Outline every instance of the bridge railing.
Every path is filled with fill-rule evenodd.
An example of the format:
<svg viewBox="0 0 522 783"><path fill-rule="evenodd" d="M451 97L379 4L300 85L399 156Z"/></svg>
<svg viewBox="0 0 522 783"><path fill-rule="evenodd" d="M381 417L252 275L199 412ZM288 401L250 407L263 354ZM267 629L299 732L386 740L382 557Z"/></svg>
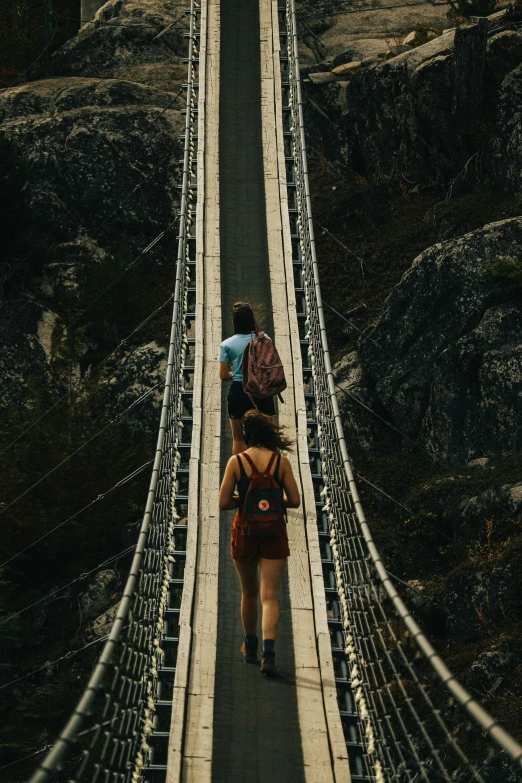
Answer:
<svg viewBox="0 0 522 783"><path fill-rule="evenodd" d="M190 322L191 257L195 247L192 225L194 208L192 183L194 178L197 89L198 6L191 0L189 13L187 101L185 119L183 173L181 191L174 300L166 375L157 444L145 511L130 571L111 631L81 699L56 742L32 777L30 783L42 783L66 780L93 783L135 783L150 775L143 771L164 766L150 763L157 704L165 704L165 683L160 674L165 670L165 642L169 642L167 629L172 586L184 580L172 578L177 575L176 537L181 527L178 523L184 508L183 497L188 462L183 455L189 447L190 437L183 437L183 420L187 418L189 348L188 330Z"/></svg>
<svg viewBox="0 0 522 783"><path fill-rule="evenodd" d="M287 77L291 119L292 151L297 212L296 231L306 307L306 330L304 343L308 342L308 363L315 402L310 414L318 441L322 478L317 490L330 538L324 558L333 562L336 592L329 600L330 616L339 618L343 664L338 673L340 708L348 747L363 744L364 770L352 769L353 780L398 781L476 781L489 783L495 778L493 754L501 752L522 769L522 748L455 679L401 599L376 547L362 508L347 448L337 400L326 332L316 253L309 186L298 53L298 24L294 0L286 0ZM355 717L359 737L351 735ZM339 641L333 641L333 649L339 649ZM343 678L349 687L342 691Z"/></svg>

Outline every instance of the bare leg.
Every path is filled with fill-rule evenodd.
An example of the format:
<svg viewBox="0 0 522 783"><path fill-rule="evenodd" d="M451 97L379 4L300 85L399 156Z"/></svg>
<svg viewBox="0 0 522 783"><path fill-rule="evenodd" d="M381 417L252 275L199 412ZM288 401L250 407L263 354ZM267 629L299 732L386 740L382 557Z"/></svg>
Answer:
<svg viewBox="0 0 522 783"><path fill-rule="evenodd" d="M241 618L245 635L256 635L257 631L257 622L258 618L257 601L259 590L259 580L258 573L259 561L257 560L252 563L242 563L234 560L234 564L240 580L242 589L241 610Z"/></svg>
<svg viewBox="0 0 522 783"><path fill-rule="evenodd" d="M233 441L233 454L240 454L246 450L246 445L243 434L241 426L241 420L237 419L229 419L231 426Z"/></svg>
<svg viewBox="0 0 522 783"><path fill-rule="evenodd" d="M276 639L277 630L279 618L279 604L278 600L283 571L286 564L286 558L282 559L267 559L261 558L260 564L262 616L262 627L263 639Z"/></svg>

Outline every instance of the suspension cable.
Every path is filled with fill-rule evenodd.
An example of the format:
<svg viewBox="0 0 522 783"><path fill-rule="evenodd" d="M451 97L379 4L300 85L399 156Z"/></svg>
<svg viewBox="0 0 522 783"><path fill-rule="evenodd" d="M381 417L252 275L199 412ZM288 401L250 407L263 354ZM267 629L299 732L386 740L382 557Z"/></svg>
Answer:
<svg viewBox="0 0 522 783"><path fill-rule="evenodd" d="M97 228L101 230L112 218L120 207L127 202L130 198L150 177L169 156L168 152L140 181L117 205L102 222ZM98 183L94 182L80 197L71 208L66 208L68 214L78 223L78 219L74 216L72 211L81 203L98 187ZM155 118L148 123L149 130L156 122L168 109L172 104L176 102L184 90L184 87L181 87L171 101L157 114ZM26 263L29 258L39 249L35 246L16 267L6 275L1 281L4 282ZM4 324L0 328L0 335L10 323L17 318L20 313L34 300L29 300ZM48 282L51 282L59 273L59 266ZM160 31L159 37L169 29L170 25ZM112 77L102 77L99 81L107 81ZM187 12L185 12L175 21L178 21Z"/></svg>
<svg viewBox="0 0 522 783"><path fill-rule="evenodd" d="M18 759L14 761L8 763L0 767L0 771L1 771L15 765L40 755L48 750L52 745L45 745L45 746L34 752L24 757Z"/></svg>
<svg viewBox="0 0 522 783"><path fill-rule="evenodd" d="M0 569L19 557L45 539L54 532L70 522L96 503L102 500L116 489L122 486L130 481L138 475L150 465L152 464L153 460L149 460L120 480L103 493L99 494L87 504L63 521L54 527L32 543L28 545L0 565Z"/></svg>
<svg viewBox="0 0 522 783"><path fill-rule="evenodd" d="M0 516L4 513L46 479L81 451L142 402L160 386L159 382L145 391L123 411L112 419L102 428L82 444L70 454L50 470L41 477L28 488L0 510ZM8 562L7 560L0 568Z"/></svg>
<svg viewBox="0 0 522 783"><path fill-rule="evenodd" d="M90 377L84 376L72 382L72 387L76 389L83 386L91 379L92 375L112 358L116 354L118 350L126 345L132 337L142 329L146 325L173 300L172 294L164 303L157 308L125 337L119 342L117 346L96 365L90 371ZM40 422L57 406L65 399L69 397L70 391L68 390L35 420L21 433L0 452L0 457L21 439L24 435L35 427Z"/></svg>
<svg viewBox="0 0 522 783"><path fill-rule="evenodd" d="M110 634L106 634L106 635L91 641L87 643L80 648L68 652L62 656L50 662L47 662L42 666L4 684L0 685L0 690L2 690L25 679L34 675L59 663L64 660L74 657L81 652L108 639Z"/></svg>
<svg viewBox="0 0 522 783"><path fill-rule="evenodd" d="M354 695L367 761L376 780L383 783L385 769L396 780L430 782L429 771L436 767L446 780L451 780L445 748L455 753L455 765L464 764L479 782L483 779L475 764L467 757L427 689L416 674L408 657L408 644L430 665L433 675L486 734L520 766L522 762L522 746L511 737L456 680L408 611L385 568L364 515L348 453L338 404L326 333L315 246L305 144L305 134L299 68L295 0L287 0L288 39L290 68L290 87L300 246L300 259L303 265L307 321L310 325L308 336L313 388L317 409L317 433L323 477L323 512L328 521L345 648L350 667L347 679ZM400 656L409 676L407 680L396 668L390 649ZM408 689L414 687L418 695L417 706ZM435 728L441 732L441 746L436 745ZM411 721L416 728L417 737L411 735ZM410 752L415 763L408 761Z"/></svg>
<svg viewBox="0 0 522 783"><path fill-rule="evenodd" d="M55 744L32 777L32 783L48 783L78 741L86 725L95 728L91 742L82 744L81 768L75 770L74 779L91 779L93 774L139 780L150 751L149 736L154 729L153 721L160 669L163 659L161 640L164 634L164 610L168 606L175 524L177 519L178 468L181 458L179 447L184 446L182 413L186 379L185 362L188 345L186 316L187 312L190 251L188 240L194 237L190 229L193 219L191 206L195 193L190 185L194 155L195 114L194 83L196 79L197 22L200 18L195 0L191 0L188 70L187 103L175 291L166 376L157 443L146 506L130 571L111 631L83 694ZM100 732L105 733L110 742L97 742ZM104 725L107 714L111 715L110 727L106 731ZM179 511L186 514L183 497Z"/></svg>
<svg viewBox="0 0 522 783"><path fill-rule="evenodd" d="M45 602L59 593L77 583L84 580L93 573L128 554L136 548L134 546L130 546L107 559L93 568L86 572L82 572L78 577L66 584L54 590L42 598L26 606L22 609L15 612L11 613L0 621L0 627L43 602Z"/></svg>

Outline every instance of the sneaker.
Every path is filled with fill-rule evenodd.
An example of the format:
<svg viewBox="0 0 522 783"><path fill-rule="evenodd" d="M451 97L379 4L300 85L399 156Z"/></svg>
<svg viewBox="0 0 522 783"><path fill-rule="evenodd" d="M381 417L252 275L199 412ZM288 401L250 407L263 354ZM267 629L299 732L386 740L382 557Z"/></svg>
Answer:
<svg viewBox="0 0 522 783"><path fill-rule="evenodd" d="M241 647L241 652L243 656L245 664L246 663L258 664L258 659L257 653L258 645L247 645L246 641L244 641Z"/></svg>
<svg viewBox="0 0 522 783"><path fill-rule="evenodd" d="M280 672L276 666L275 661L275 653L263 653L261 664L261 674L271 678L280 676Z"/></svg>

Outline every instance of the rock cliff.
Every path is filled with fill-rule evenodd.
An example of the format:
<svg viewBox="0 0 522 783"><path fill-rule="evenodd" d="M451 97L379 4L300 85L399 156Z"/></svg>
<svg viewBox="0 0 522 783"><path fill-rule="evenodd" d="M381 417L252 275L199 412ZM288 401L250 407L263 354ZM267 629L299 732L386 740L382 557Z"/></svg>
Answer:
<svg viewBox="0 0 522 783"><path fill-rule="evenodd" d="M181 3L111 0L80 33L52 56L50 78L0 91L0 232L4 240L0 262L0 494L4 525L0 545L1 562L59 525L59 530L2 569L2 617L64 586L69 586L33 611L1 625L0 634L0 677L3 684L82 647L85 640L99 640L109 631L127 563L126 549L134 544L149 475L139 470L150 458L157 430L158 408L162 397L177 252L175 221L178 210L186 72L184 38L188 28ZM51 665L0 698L0 763L10 763L54 740L84 686L99 649L96 644L65 663ZM122 493L102 494L136 471ZM115 554L120 571L95 570ZM154 386L156 390L126 414L126 410Z"/></svg>
<svg viewBox="0 0 522 783"><path fill-rule="evenodd" d="M520 69L522 62L522 34L519 28L522 10L516 6L506 13L496 14L483 24L466 26L441 33L444 22L426 17L417 30L438 26L437 37L421 45L403 44L401 38L387 38L388 45L374 52L356 51L352 45L357 39L358 21L343 16L351 46L343 55L323 47L321 64L312 64L306 58L304 72L312 81L306 86L309 97L323 108L338 127L334 128L325 118L315 120L327 149L374 183L402 183L405 189L435 187L452 182L454 188L473 186L477 181L493 183L517 192L522 192L520 157ZM354 67L343 72L334 65L342 60ZM316 36L325 46L330 32ZM332 29L339 30L338 21Z"/></svg>
<svg viewBox="0 0 522 783"><path fill-rule="evenodd" d="M362 334L359 352L362 372L379 410L384 411L395 426L420 443L438 459L458 463L493 454L510 454L522 449L522 423L519 404L522 393L522 309L515 299L499 303L492 295L488 267L499 258L509 257L517 259L522 256L522 219L517 218L489 225L480 230L429 248L416 259L386 302L378 323Z"/></svg>
<svg viewBox="0 0 522 783"><path fill-rule="evenodd" d="M27 385L28 369L54 391L64 384L57 357L69 323L78 328L82 322L80 315L98 291L103 290L174 218L178 206L179 162L182 149L179 137L183 124L178 93L186 68L182 61L182 37L187 28L178 24L182 13L176 4L118 2L105 4L92 23L53 56L53 77L4 91L0 95L0 137L11 160L16 160L23 183L10 194L24 212L23 234L12 242L8 256L3 258L2 326L0 404L31 404L31 392ZM138 262L141 273L164 269L175 262L175 244L171 235ZM73 376L80 379L88 373L100 342L90 325L82 335L82 347L74 361ZM111 319L112 304L110 298L102 316L109 328L112 320L115 336L124 337L124 326L134 325L135 313ZM175 25L156 42L152 38L169 25Z"/></svg>

